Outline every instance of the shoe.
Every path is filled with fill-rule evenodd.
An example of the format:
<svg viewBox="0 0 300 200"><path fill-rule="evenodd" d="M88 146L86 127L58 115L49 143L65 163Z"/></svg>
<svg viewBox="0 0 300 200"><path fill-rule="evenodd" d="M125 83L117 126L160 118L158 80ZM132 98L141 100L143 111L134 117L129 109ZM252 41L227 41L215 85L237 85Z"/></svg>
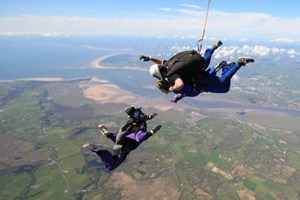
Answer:
<svg viewBox="0 0 300 200"><path fill-rule="evenodd" d="M244 66L248 63L254 62L254 59L249 57L241 57L239 58L238 59L238 63L240 66Z"/></svg>
<svg viewBox="0 0 300 200"><path fill-rule="evenodd" d="M221 62L214 67L214 72L216 73L221 69L227 64L227 61L223 61Z"/></svg>
<svg viewBox="0 0 300 200"><path fill-rule="evenodd" d="M222 45L223 44L221 40L220 40L216 42L213 46L214 49L216 49Z"/></svg>
<svg viewBox="0 0 300 200"><path fill-rule="evenodd" d="M101 150L100 148L94 145L89 145L88 148L90 150L93 152L97 153L97 152Z"/></svg>
<svg viewBox="0 0 300 200"><path fill-rule="evenodd" d="M107 129L108 129L105 125L101 124L99 124L98 127L100 130L101 134L104 134L102 135L107 136L109 133Z"/></svg>

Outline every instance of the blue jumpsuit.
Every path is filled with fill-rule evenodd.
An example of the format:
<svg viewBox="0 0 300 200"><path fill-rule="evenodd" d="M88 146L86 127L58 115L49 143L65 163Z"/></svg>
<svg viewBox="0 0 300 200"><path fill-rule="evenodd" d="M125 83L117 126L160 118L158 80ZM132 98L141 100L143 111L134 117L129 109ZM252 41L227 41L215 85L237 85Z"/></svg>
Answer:
<svg viewBox="0 0 300 200"><path fill-rule="evenodd" d="M222 69L222 73L221 77L218 77L213 67L208 70L207 69L206 75L203 81L204 87L204 91L206 92L219 93L225 93L229 91L230 89L230 80L239 69L241 67L236 63L232 62L225 65ZM177 100L176 101L186 96L190 97L194 97L199 95L201 92L194 89L189 85L185 84L183 88L182 89L178 91L174 91L174 93L180 95L181 93L181 97L177 96ZM209 65L211 60L211 58L215 50L215 48L207 48L204 54L205 66L206 69Z"/></svg>

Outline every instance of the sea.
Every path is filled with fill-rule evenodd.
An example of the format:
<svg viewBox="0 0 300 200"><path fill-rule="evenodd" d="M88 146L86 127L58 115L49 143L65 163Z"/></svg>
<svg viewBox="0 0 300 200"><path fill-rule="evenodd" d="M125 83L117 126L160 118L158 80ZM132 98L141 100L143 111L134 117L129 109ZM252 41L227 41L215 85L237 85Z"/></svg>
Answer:
<svg viewBox="0 0 300 200"><path fill-rule="evenodd" d="M84 77L93 75L95 70L91 68L91 63L93 60L117 50L112 48L100 48L90 37L90 40L77 38L48 38L36 37L32 38L28 37L5 37L0 39L0 66L1 70L0 77L1 80L6 80L27 78L50 77L58 77L67 79Z"/></svg>

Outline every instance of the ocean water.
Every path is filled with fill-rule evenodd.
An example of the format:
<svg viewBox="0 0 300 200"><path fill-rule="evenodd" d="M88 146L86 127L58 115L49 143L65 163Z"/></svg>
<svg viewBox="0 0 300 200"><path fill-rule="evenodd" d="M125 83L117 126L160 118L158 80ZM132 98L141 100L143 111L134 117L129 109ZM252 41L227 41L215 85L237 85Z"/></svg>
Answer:
<svg viewBox="0 0 300 200"><path fill-rule="evenodd" d="M1 71L0 76L0 80L7 80L27 78L47 77L76 78L89 77L99 73L100 69L93 69L91 65L92 61L103 56L119 52L123 52L136 55L128 61L123 62L129 64L131 62L138 66L140 65L145 67L145 64L138 59L141 54L151 55L155 54L159 55L163 51L168 52L170 49L165 47L175 45L175 42L171 40L163 40L157 41L157 39L144 37L140 38L134 37L110 37L106 36L98 37L88 37L83 37L0 37L0 67ZM131 70L128 74L133 74ZM107 69L104 73L108 73Z"/></svg>
<svg viewBox="0 0 300 200"><path fill-rule="evenodd" d="M95 59L118 50L116 49L103 48L95 42L81 40L80 38L65 39L41 38L19 38L0 38L0 67L1 71L0 76L0 80L6 80L37 77L51 77L72 78L76 78L90 76L94 73L95 70L91 69L91 62Z"/></svg>

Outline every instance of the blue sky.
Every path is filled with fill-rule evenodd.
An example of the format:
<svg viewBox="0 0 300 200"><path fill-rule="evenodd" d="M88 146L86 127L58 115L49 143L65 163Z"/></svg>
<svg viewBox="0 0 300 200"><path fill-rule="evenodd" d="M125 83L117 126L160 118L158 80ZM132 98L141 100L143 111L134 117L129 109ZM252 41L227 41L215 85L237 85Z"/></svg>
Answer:
<svg viewBox="0 0 300 200"><path fill-rule="evenodd" d="M174 0L170 1L146 0L133 1L117 0L53 0L49 1L33 0L0 0L0 35L13 35L32 34L50 36L80 34L94 34L115 35L119 34L132 35L173 36L192 37L199 37L202 32L207 1L203 0ZM300 16L299 12L300 4L298 0L253 0L249 1L241 0L211 0L211 4L206 33L206 37L223 38L245 40L271 40L281 42L300 42Z"/></svg>

